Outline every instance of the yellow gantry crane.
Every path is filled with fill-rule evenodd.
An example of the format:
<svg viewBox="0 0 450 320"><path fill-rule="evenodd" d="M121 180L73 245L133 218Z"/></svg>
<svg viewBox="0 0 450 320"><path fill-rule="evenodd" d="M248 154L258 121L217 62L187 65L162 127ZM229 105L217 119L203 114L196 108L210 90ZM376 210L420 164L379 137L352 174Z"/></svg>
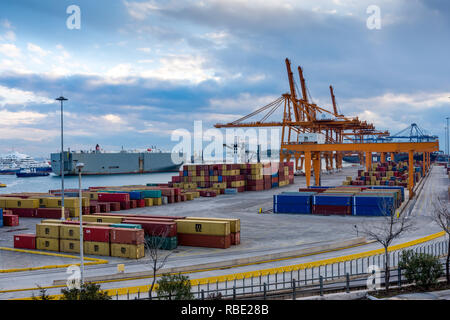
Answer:
<svg viewBox="0 0 450 320"><path fill-rule="evenodd" d="M321 158L325 159L326 169L330 171L333 167L333 160L337 169L342 168L342 160L344 152L358 152L362 161L362 154L365 153L366 170L370 169L372 158L372 152L381 152L381 160L385 160L385 153L402 152L419 151L424 153L424 169L429 169L429 152L438 150L438 142L406 145L399 143L366 143L364 137L371 136L389 136L389 131L377 131L373 124L360 120L356 117L350 118L338 113L334 91L331 85L330 89L333 111L329 111L315 104L308 96L308 92L302 68L298 66L298 71L301 88L301 98L297 97L296 85L290 62L287 57L285 61L290 91L266 105L243 117L232 122L224 124L216 124L215 128L246 127L281 127L280 161L289 161L294 157L297 170L302 170L305 166L306 184L310 187L311 167L311 161L314 172L316 185L320 185ZM278 108L283 108L282 121L266 121ZM411 164L409 181L410 189L412 196L413 174ZM248 122L244 121L263 113L262 118L258 121ZM410 155L410 163L412 163L411 154Z"/></svg>

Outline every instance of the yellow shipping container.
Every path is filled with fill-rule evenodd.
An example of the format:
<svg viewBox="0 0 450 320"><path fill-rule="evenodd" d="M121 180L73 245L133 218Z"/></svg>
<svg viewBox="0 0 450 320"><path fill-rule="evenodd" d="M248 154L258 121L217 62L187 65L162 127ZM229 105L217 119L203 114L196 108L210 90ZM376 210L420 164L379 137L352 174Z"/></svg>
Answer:
<svg viewBox="0 0 450 320"><path fill-rule="evenodd" d="M145 248L143 244L139 245L122 244L112 243L111 244L111 256L118 257L133 259L137 259L141 258L145 256Z"/></svg>
<svg viewBox="0 0 450 320"><path fill-rule="evenodd" d="M6 203L6 208L39 208L39 200L37 199L23 199L11 198L11 200L6 200L5 205Z"/></svg>
<svg viewBox="0 0 450 320"><path fill-rule="evenodd" d="M162 198L151 198L153 201L153 205L157 206L162 205Z"/></svg>
<svg viewBox="0 0 450 320"><path fill-rule="evenodd" d="M37 224L36 227L36 235L37 237L59 239L60 235L60 225L56 224Z"/></svg>
<svg viewBox="0 0 450 320"><path fill-rule="evenodd" d="M80 253L80 241L78 240L73 240L61 239L59 242L59 248L61 252L74 253Z"/></svg>
<svg viewBox="0 0 450 320"><path fill-rule="evenodd" d="M224 236L230 234L230 222L226 221L222 222L223 221L213 221L193 220L184 219L180 220L175 220L177 224L177 233L195 234L212 235Z"/></svg>
<svg viewBox="0 0 450 320"><path fill-rule="evenodd" d="M219 218L201 217L186 217L186 220L191 220L210 221L220 221L229 222L230 224L230 232L234 233L236 232L240 232L240 219L230 218Z"/></svg>
<svg viewBox="0 0 450 320"><path fill-rule="evenodd" d="M119 216L113 216L87 215L83 215L83 222L100 222L113 224L122 223L123 218Z"/></svg>
<svg viewBox="0 0 450 320"><path fill-rule="evenodd" d="M41 250L55 251L59 251L59 241L58 239L50 238L45 238L37 237L36 240L36 249Z"/></svg>
<svg viewBox="0 0 450 320"><path fill-rule="evenodd" d="M153 198L145 198L145 206L153 206Z"/></svg>
<svg viewBox="0 0 450 320"><path fill-rule="evenodd" d="M64 224L60 226L60 239L75 240L79 240L80 238L80 227L75 225L64 225Z"/></svg>
<svg viewBox="0 0 450 320"><path fill-rule="evenodd" d="M52 198L45 198L44 201L44 205L47 207L52 208L56 208L61 207L62 203L62 201L61 197L54 197ZM78 208L79 206L79 198L75 197L65 197L64 200L64 206L68 208Z"/></svg>
<svg viewBox="0 0 450 320"><path fill-rule="evenodd" d="M93 255L110 256L110 246L109 242L95 242L85 241L84 244L84 248L85 254Z"/></svg>

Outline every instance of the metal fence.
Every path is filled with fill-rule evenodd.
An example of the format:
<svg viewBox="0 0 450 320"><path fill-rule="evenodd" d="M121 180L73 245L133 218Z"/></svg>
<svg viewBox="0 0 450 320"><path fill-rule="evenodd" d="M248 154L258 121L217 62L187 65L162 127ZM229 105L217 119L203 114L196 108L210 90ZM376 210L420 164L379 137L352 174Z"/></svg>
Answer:
<svg viewBox="0 0 450 320"><path fill-rule="evenodd" d="M380 271L381 279L384 279L384 271L385 257L383 253L377 255L315 267L251 277L220 282L211 282L193 287L191 291L196 299L213 299L219 296L223 299L261 299L281 297L291 294L296 295L308 295L321 294L332 291L348 291L352 288L366 287L367 278L373 272L368 269L375 265ZM417 253L425 253L437 257L442 257L448 253L448 242L444 240L409 248ZM390 282L400 284L405 280L402 276L402 271L398 267L402 252L409 249L403 249L388 253L391 272ZM172 297L158 297L155 292L138 292L132 294L128 293L125 297L115 296L116 299L168 299Z"/></svg>

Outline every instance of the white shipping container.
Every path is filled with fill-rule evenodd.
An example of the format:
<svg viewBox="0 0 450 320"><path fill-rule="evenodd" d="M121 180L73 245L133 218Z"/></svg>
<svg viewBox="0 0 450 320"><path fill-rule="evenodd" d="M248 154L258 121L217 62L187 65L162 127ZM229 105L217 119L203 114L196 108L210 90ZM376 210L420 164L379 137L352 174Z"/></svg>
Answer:
<svg viewBox="0 0 450 320"><path fill-rule="evenodd" d="M324 144L325 142L325 135L321 133L302 133L300 134L299 135L299 142L302 143L311 143Z"/></svg>

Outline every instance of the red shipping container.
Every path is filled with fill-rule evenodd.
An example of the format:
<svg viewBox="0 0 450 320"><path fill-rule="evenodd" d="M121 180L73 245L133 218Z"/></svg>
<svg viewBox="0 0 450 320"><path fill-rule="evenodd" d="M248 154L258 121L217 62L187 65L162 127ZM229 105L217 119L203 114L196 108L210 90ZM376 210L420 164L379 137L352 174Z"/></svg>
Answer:
<svg viewBox="0 0 450 320"><path fill-rule="evenodd" d="M110 242L112 243L129 244L134 244L136 245L143 244L145 240L144 235L145 237L145 233L143 229L116 228L111 228L110 233Z"/></svg>
<svg viewBox="0 0 450 320"><path fill-rule="evenodd" d="M130 200L130 208L137 208L137 200Z"/></svg>
<svg viewBox="0 0 450 320"><path fill-rule="evenodd" d="M195 234L188 234L178 233L177 235L178 245L185 246L203 247L216 248L221 248L225 249L231 247L231 234L224 236L201 235Z"/></svg>
<svg viewBox="0 0 450 320"><path fill-rule="evenodd" d="M98 204L92 205L91 203L90 208L90 214L100 213L100 206Z"/></svg>
<svg viewBox="0 0 450 320"><path fill-rule="evenodd" d="M111 202L109 203L110 205L110 211L120 211L121 209L121 203L119 202Z"/></svg>
<svg viewBox="0 0 450 320"><path fill-rule="evenodd" d="M109 242L110 238L110 236L111 228L107 227L98 227L91 226L87 227L83 227L83 238L85 241L102 242Z"/></svg>
<svg viewBox="0 0 450 320"><path fill-rule="evenodd" d="M130 219L126 219L121 223L137 224L141 225L143 230L144 230L145 234L152 236L158 236L173 237L177 236L177 223L169 220L164 220L160 219L156 220L146 220Z"/></svg>
<svg viewBox="0 0 450 320"><path fill-rule="evenodd" d="M122 213L124 214L118 213L101 213L99 214L94 214L97 216L116 216L129 218L146 219L154 220L155 219L164 219L173 220L180 219L184 219L187 217L183 216L172 216L154 215L136 214L132 214Z"/></svg>
<svg viewBox="0 0 450 320"><path fill-rule="evenodd" d="M61 218L62 211L61 208L40 208L36 210L36 217L39 218L59 219ZM69 218L70 214L69 213L69 209L65 208L64 212L64 216L66 219Z"/></svg>
<svg viewBox="0 0 450 320"><path fill-rule="evenodd" d="M18 216L21 217L36 217L36 209L22 208L12 208L8 209L11 210L13 214Z"/></svg>
<svg viewBox="0 0 450 320"><path fill-rule="evenodd" d="M232 245L239 245L240 243L240 232L230 233L231 238L230 243Z"/></svg>
<svg viewBox="0 0 450 320"><path fill-rule="evenodd" d="M83 215L89 215L90 213L90 207L88 206L86 206L82 208L82 211Z"/></svg>
<svg viewBox="0 0 450 320"><path fill-rule="evenodd" d="M129 194L127 193L98 193L98 201L103 202L120 202L129 201L130 199Z"/></svg>
<svg viewBox="0 0 450 320"><path fill-rule="evenodd" d="M19 217L18 215L10 214L3 214L3 225L6 226L18 226L19 224Z"/></svg>
<svg viewBox="0 0 450 320"><path fill-rule="evenodd" d="M313 205L312 208L312 212L313 214L332 215L351 215L351 206L343 206L323 205Z"/></svg>
<svg viewBox="0 0 450 320"><path fill-rule="evenodd" d="M111 211L110 204L111 203L98 203L98 204L100 208L100 212L105 213L107 213Z"/></svg>
<svg viewBox="0 0 450 320"><path fill-rule="evenodd" d="M137 201L137 207L145 207L145 199L140 199L135 201Z"/></svg>
<svg viewBox="0 0 450 320"><path fill-rule="evenodd" d="M36 235L34 234L16 234L18 235L14 235L14 248L29 249L36 249Z"/></svg>
<svg viewBox="0 0 450 320"><path fill-rule="evenodd" d="M120 210L129 210L131 207L130 201L122 201L124 202L120 202Z"/></svg>

